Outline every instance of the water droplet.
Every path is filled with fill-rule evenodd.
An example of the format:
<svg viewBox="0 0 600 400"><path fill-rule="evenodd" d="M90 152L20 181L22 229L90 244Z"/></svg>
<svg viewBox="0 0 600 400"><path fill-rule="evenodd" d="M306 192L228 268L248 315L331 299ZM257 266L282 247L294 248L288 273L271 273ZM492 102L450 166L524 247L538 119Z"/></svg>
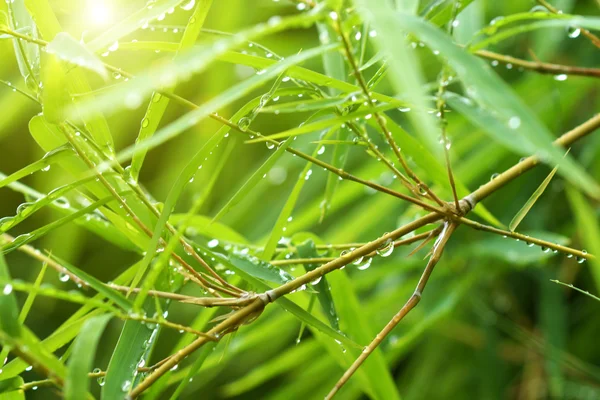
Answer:
<svg viewBox="0 0 600 400"><path fill-rule="evenodd" d="M181 5L181 9L188 11L192 9L193 8L195 4L195 0L191 0Z"/></svg>
<svg viewBox="0 0 600 400"><path fill-rule="evenodd" d="M510 118L508 122L508 125L510 129L517 129L520 127L521 123L520 117L514 116Z"/></svg>
<svg viewBox="0 0 600 400"><path fill-rule="evenodd" d="M141 127L142 126L144 128L148 127L149 123L149 119L148 118L144 118L142 121Z"/></svg>
<svg viewBox="0 0 600 400"><path fill-rule="evenodd" d="M492 60L490 64L491 64L492 67L497 67L499 64L498 60Z"/></svg>
<svg viewBox="0 0 600 400"><path fill-rule="evenodd" d="M371 266L372 262L372 258L368 257L364 257L366 258L363 258L361 263L357 264L357 269L360 270L365 270L369 268Z"/></svg>
<svg viewBox="0 0 600 400"><path fill-rule="evenodd" d="M259 103L259 105L261 108L267 105L269 100L270 100L270 96L269 94L265 94L260 98Z"/></svg>
<svg viewBox="0 0 600 400"><path fill-rule="evenodd" d="M577 257L577 263L581 264L585 262L586 260L585 258L581 257Z"/></svg>
<svg viewBox="0 0 600 400"><path fill-rule="evenodd" d="M66 209L70 208L70 204L67 198L63 197L59 197L52 203L55 205L61 208Z"/></svg>
<svg viewBox="0 0 600 400"><path fill-rule="evenodd" d="M500 174L498 173L494 173L493 175L492 173L490 180L493 180L497 178Z"/></svg>
<svg viewBox="0 0 600 400"><path fill-rule="evenodd" d="M113 52L117 50L118 50L119 46L119 45L118 41L116 41L107 49L112 52Z"/></svg>
<svg viewBox="0 0 600 400"><path fill-rule="evenodd" d="M97 382L99 386L104 386L105 382L105 377L103 376L101 376L97 378Z"/></svg>
<svg viewBox="0 0 600 400"><path fill-rule="evenodd" d="M373 38L377 36L377 34L376 30L372 30L370 31L369 32L369 37Z"/></svg>
<svg viewBox="0 0 600 400"><path fill-rule="evenodd" d="M411 111L411 108L409 107L402 107L397 109L399 110L399 111L404 113L407 112Z"/></svg>
<svg viewBox="0 0 600 400"><path fill-rule="evenodd" d="M68 282L70 278L68 274L64 272L60 272L58 276L59 276L59 280L62 282Z"/></svg>
<svg viewBox="0 0 600 400"><path fill-rule="evenodd" d="M41 171L46 172L50 170L51 167L52 166L49 165L45 166L45 167L41 169Z"/></svg>
<svg viewBox="0 0 600 400"><path fill-rule="evenodd" d="M581 30L580 28L572 26L569 26L565 29L567 30L567 34L569 38L576 38L580 36Z"/></svg>
<svg viewBox="0 0 600 400"><path fill-rule="evenodd" d="M530 12L533 13L549 13L549 10L545 7L542 5L536 5L530 9Z"/></svg>
<svg viewBox="0 0 600 400"><path fill-rule="evenodd" d="M30 365L24 370L28 372L32 370L34 368L32 367L34 366Z"/></svg>
<svg viewBox="0 0 600 400"><path fill-rule="evenodd" d="M92 373L97 374L102 372L103 371L99 368L94 368L92 372Z"/></svg>
<svg viewBox="0 0 600 400"><path fill-rule="evenodd" d="M554 75L554 80L559 81L563 81L567 80L568 76L565 74Z"/></svg>
<svg viewBox="0 0 600 400"><path fill-rule="evenodd" d="M240 130L244 132L247 131L251 123L251 121L250 119L246 117L242 117L238 122L238 126Z"/></svg>
<svg viewBox="0 0 600 400"><path fill-rule="evenodd" d="M219 245L219 240L217 239L211 239L207 244L208 247L210 248L214 248Z"/></svg>
<svg viewBox="0 0 600 400"><path fill-rule="evenodd" d="M132 383L130 380L125 380L121 387L121 388L123 392L128 392L130 390Z"/></svg>
<svg viewBox="0 0 600 400"><path fill-rule="evenodd" d="M178 365L174 365L170 370L171 371L176 371L178 369Z"/></svg>
<svg viewBox="0 0 600 400"><path fill-rule="evenodd" d="M321 146L318 151L317 153L318 155L322 155L325 151L325 147L323 146Z"/></svg>
<svg viewBox="0 0 600 400"><path fill-rule="evenodd" d="M541 248L542 252L547 253L551 250L547 247L543 246Z"/></svg>
<svg viewBox="0 0 600 400"><path fill-rule="evenodd" d="M394 249L394 243L392 239L388 238L376 251L377 254L383 257L387 257L392 254L392 253Z"/></svg>
<svg viewBox="0 0 600 400"><path fill-rule="evenodd" d="M311 282L310 281L311 285L316 285L322 280L322 276L320 276L317 278Z"/></svg>
<svg viewBox="0 0 600 400"><path fill-rule="evenodd" d="M275 147L275 143L271 142L272 141L267 141L266 143L266 147L270 150L271 150Z"/></svg>

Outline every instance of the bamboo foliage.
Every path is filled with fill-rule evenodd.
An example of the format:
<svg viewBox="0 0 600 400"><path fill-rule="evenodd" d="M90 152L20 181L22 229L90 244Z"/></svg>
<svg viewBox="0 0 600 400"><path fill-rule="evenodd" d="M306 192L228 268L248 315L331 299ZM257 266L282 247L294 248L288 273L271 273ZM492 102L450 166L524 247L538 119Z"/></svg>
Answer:
<svg viewBox="0 0 600 400"><path fill-rule="evenodd" d="M144 4L101 1L67 10L48 0L13 0L0 7L0 50L13 64L0 65L0 103L6 111L0 122L1 159L0 244L0 397L22 399L35 391L76 399L233 397L282 398L349 398L457 397L457 378L435 376L443 364L439 351L460 355L454 341L481 350L482 371L460 370L481 375L484 392L507 393L511 380L494 373L499 362L519 364L519 395L531 389L564 398L571 386L600 382L600 375L586 353L569 352L565 289L579 276L595 278L593 288L577 289L593 300L598 289L598 138L593 135L600 123L592 96L600 71L584 63L598 53L600 22L589 5L562 10L543 0L535 8L514 10L511 2L491 7L512 12L483 21L487 1L264 0L264 9L236 2L233 8L211 0L154 0ZM519 306L533 295L513 295L503 281L508 273L541 276L540 334ZM576 40L582 54L572 55L535 36L544 29L562 30L565 41ZM511 302L514 320L496 318L492 303ZM24 141L42 156L13 157L11 149ZM42 329L32 316L50 309L55 329ZM538 60L537 49L556 58ZM545 367L544 377L527 375ZM3 211L19 198L16 211ZM438 378L439 388L423 383ZM563 96L557 113L555 95Z"/></svg>

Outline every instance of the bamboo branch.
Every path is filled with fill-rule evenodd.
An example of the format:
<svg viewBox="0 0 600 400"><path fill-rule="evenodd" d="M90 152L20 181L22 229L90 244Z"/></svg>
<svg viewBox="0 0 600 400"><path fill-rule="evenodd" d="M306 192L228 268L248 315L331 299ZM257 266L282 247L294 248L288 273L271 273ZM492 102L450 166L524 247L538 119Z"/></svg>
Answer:
<svg viewBox="0 0 600 400"><path fill-rule="evenodd" d="M505 64L511 64L529 70L545 74L560 75L558 74L584 76L600 78L600 69L561 65L557 64L540 62L541 61L529 61L485 50L479 50L474 52L475 55L488 59L498 61Z"/></svg>
<svg viewBox="0 0 600 400"><path fill-rule="evenodd" d="M420 278L415 290L409 299L400 310L377 335L371 343L365 347L360 355L351 366L343 375L324 399L331 399L350 378L369 356L399 323L419 302L426 285L435 267L440 259L444 249L450 237L458 226L456 222L451 222L445 221L444 228L433 247L433 253Z"/></svg>

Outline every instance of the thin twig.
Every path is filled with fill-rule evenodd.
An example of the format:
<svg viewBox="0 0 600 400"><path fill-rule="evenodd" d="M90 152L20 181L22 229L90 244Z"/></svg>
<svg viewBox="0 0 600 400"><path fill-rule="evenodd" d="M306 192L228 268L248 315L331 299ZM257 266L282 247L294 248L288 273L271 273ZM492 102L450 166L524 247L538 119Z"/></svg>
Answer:
<svg viewBox="0 0 600 400"><path fill-rule="evenodd" d="M591 77L600 78L600 69L596 68L589 68L548 63L537 61L529 61L485 50L479 50L474 52L475 55L491 60L495 60L504 64L510 64L530 70L545 74L560 75L560 74L569 75L586 76Z"/></svg>
<svg viewBox="0 0 600 400"><path fill-rule="evenodd" d="M385 120L380 113L376 112L373 106L373 99L365 81L359 69L353 54L351 46L347 37L342 30L341 19L339 15L335 12L335 18L333 18L333 26L340 37L342 42L346 57L353 71L353 73L367 100L368 106L372 111L374 117L389 145L400 162L407 175L416 183L419 190L424 190L430 198L440 205L443 209L448 210L448 204L440 199L436 194L432 192L430 188L421 181L408 165L386 124Z"/></svg>
<svg viewBox="0 0 600 400"><path fill-rule="evenodd" d="M371 343L365 347L360 355L346 371L324 399L331 399L337 392L349 379L368 357L379 345L385 338L398 324L420 301L422 294L434 268L440 259L448 240L457 227L458 223L446 221L443 230L433 248L433 253L419 281L413 294L400 310L377 335Z"/></svg>
<svg viewBox="0 0 600 400"><path fill-rule="evenodd" d="M588 38L593 45L599 48L600 48L600 38L599 38L593 34L588 30L584 28L579 28L577 29L581 29L581 33ZM562 12L556 8L549 3L545 0L537 0L537 2L546 8L551 12L555 14L559 14Z"/></svg>
<svg viewBox="0 0 600 400"><path fill-rule="evenodd" d="M511 238L522 241L527 244L540 246L543 250L548 251L552 250L573 256L575 256L579 259L594 260L595 256L586 252L533 237L519 233L500 229L490 226L462 217L459 220L462 224L466 225L474 229L501 235L507 238Z"/></svg>

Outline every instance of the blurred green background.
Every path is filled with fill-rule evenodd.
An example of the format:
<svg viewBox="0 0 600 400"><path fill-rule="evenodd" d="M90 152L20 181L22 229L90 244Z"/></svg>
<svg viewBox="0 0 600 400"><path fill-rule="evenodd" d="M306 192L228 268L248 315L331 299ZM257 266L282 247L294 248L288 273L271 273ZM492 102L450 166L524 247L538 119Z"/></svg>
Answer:
<svg viewBox="0 0 600 400"><path fill-rule="evenodd" d="M453 237L420 304L383 344L383 351L403 399L542 398L600 399L600 346L598 342L600 302L549 281L555 278L597 294L600 290L598 263L577 263L574 258L544 253L521 243L461 227ZM321 398L344 372L330 338L313 336L307 329L297 344L300 322L278 307L269 307L260 319L219 344L181 398L226 399L260 399ZM324 222L318 222L327 173L317 168L306 183L285 234L310 231L329 244L369 241L416 217L421 212L392 197L372 192L352 182L341 182ZM600 85L595 78L572 77L560 82L552 76L499 65L497 72L557 136L581 123L600 110ZM360 305L358 320L373 337L409 297L425 263L426 249L408 258L409 249L399 249L389 258L376 258L368 270L349 269L333 273L348 276ZM245 200L221 221L254 243L263 244L306 161L287 154ZM141 257L110 244L76 224L67 224L34 243L35 248L46 249L106 282L113 279ZM518 161L520 157L504 149L456 114L448 114L448 131L452 140L451 157L456 176L472 190ZM28 121L41 110L36 103L0 85L0 172L8 175L44 156L28 132ZM521 34L489 50L530 60L532 53L541 60L561 64L600 67L600 50L582 36L570 38L562 27ZM204 120L186 133L149 152L139 181L157 201L163 201L187 161L220 126L215 121ZM566 196L567 184L557 176L518 229L569 243L572 247L590 249L589 240L595 240L576 217L574 207ZM212 217L270 154L264 144L244 144L244 137L232 135L232 152L199 213ZM294 2L264 0L215 0L204 27L233 33L275 16L299 13ZM255 72L247 67L218 62L177 89L177 93L199 105ZM484 205L506 225L551 170L541 165L489 198ZM454 36L464 44L473 29L487 25L493 18L530 10L535 3L527 0L475 0L462 15ZM94 23L93 4L99 1L50 1L65 30L75 37L93 38L107 26ZM25 323L41 338L48 336L77 309L77 305L39 296ZM317 29L291 30L259 41L281 57L319 45ZM136 109L119 112L107 117L118 150L135 142L145 105ZM131 35L128 39L177 41L189 15L180 9L165 19ZM152 51L120 49L102 60L135 74L169 54ZM360 148L352 148L346 168L351 173L385 184L393 183L390 175ZM600 178L600 138L596 132L573 146L571 153L593 177ZM283 131L304 122L310 113L259 115L252 128L265 134ZM176 212L186 212L214 174L223 152L212 156L178 203ZM0 78L26 90L18 69L11 40L0 40ZM73 179L55 165L49 171L29 175L21 182L45 193ZM40 263L16 251L7 256L13 278L32 282L40 271ZM102 339L95 365L105 370L123 323L113 319ZM566 13L600 16L600 5L594 0L559 0L551 3ZM8 233L15 236L46 224L62 215L48 208ZM123 18L144 5L144 1L106 1L112 11L108 24ZM24 196L4 187L0 191L0 217L13 215ZM427 80L434 83L441 66L429 49L420 47L417 51ZM201 310L194 305L172 304L168 319L189 325ZM179 333L163 330L153 357L157 360L170 354ZM353 378L339 398L367 398L360 379ZM293 146L311 154L319 133L299 137ZM72 282L60 282L55 272L49 270L44 281L67 290L76 288ZM165 125L187 111L172 102L161 124ZM27 392L27 398L46 399L59 396L50 388ZM316 57L302 66L322 72L322 61ZM244 101L217 112L227 118L243 105ZM596 214L587 216L598 227L599 203L588 201ZM396 120L409 126L403 113L391 112ZM35 372L24 372L25 381L41 379ZM392 93L386 79L376 91ZM183 292L196 295L198 290L188 285ZM247 48L247 52L265 56L259 49ZM93 381L92 391L99 394L100 387ZM342 330L354 321L340 321ZM206 32L200 42L214 37ZM251 97L265 93L266 86ZM26 296L17 294L21 305Z"/></svg>

